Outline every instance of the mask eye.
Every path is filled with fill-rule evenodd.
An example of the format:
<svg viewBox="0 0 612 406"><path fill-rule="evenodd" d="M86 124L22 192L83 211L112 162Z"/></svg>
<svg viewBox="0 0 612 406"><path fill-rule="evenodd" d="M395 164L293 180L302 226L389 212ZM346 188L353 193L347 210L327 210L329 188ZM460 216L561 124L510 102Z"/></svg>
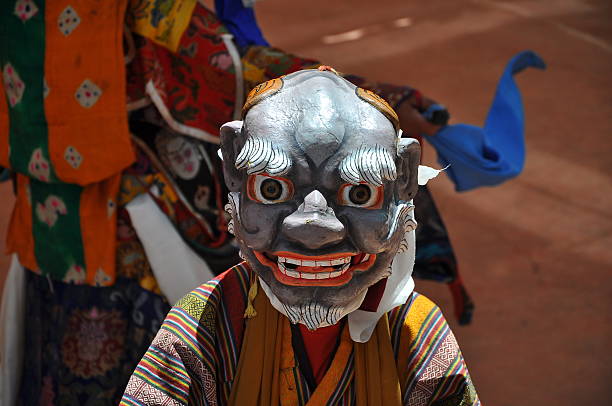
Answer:
<svg viewBox="0 0 612 406"><path fill-rule="evenodd" d="M247 192L250 199L265 204L273 204L285 202L291 198L293 194L293 187L291 182L287 179L264 175L258 174L260 175L251 175L248 180L248 188Z"/></svg>
<svg viewBox="0 0 612 406"><path fill-rule="evenodd" d="M339 203L348 206L375 209L382 207L383 195L383 186L377 187L373 186L367 183L361 183L359 184L346 184L341 187L339 191Z"/></svg>

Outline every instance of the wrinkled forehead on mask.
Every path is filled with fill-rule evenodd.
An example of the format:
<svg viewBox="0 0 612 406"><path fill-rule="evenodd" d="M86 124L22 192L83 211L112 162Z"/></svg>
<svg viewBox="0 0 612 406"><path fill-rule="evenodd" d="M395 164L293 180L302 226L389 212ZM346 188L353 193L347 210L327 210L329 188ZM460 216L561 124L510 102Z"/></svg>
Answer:
<svg viewBox="0 0 612 406"><path fill-rule="evenodd" d="M392 109L378 96L355 86L335 73L312 70L305 70L268 82L250 94L245 106L245 117L242 135L251 138L272 140L277 147L286 150L296 150L300 152L298 159L306 159L318 166L329 158L335 155L338 160L351 151L367 145L380 147L395 155L397 139L397 117Z"/></svg>

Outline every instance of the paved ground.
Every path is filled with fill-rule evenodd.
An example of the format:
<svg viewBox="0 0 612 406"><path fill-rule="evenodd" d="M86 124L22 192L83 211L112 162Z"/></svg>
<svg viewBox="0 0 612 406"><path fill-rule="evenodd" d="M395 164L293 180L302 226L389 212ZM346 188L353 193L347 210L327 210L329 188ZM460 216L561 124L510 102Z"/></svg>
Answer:
<svg viewBox="0 0 612 406"><path fill-rule="evenodd" d="M451 231L465 281L478 307L473 324L467 328L454 326L481 398L487 405L609 405L612 401L612 368L609 348L612 343L612 171L612 24L612 5L604 0L506 1L481 0L427 1L315 0L303 1L267 0L258 5L258 16L270 42L294 53L317 58L344 71L394 83L409 83L450 107L454 122L481 123L505 62L517 51L530 48L540 53L549 65L548 71L527 71L518 77L526 106L528 158L523 176L498 188L456 194L447 178L437 179L430 185ZM446 289L439 285L418 283L418 289L437 301L450 317L452 306ZM0 184L0 230L5 230L12 201L9 186ZM427 148L426 162L436 163L432 148ZM5 269L9 261L4 257L0 269Z"/></svg>

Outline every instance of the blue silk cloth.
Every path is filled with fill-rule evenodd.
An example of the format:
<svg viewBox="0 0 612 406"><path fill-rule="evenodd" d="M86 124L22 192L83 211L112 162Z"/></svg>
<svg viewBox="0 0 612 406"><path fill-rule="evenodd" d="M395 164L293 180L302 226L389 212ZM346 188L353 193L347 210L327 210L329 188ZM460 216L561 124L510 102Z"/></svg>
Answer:
<svg viewBox="0 0 612 406"><path fill-rule="evenodd" d="M512 76L528 67L546 69L545 62L533 51L523 51L514 56L507 65L499 81L494 99L490 108L483 128L466 124L447 125L434 136L423 136L436 149L439 163L444 167L449 166L445 171L454 183L457 191L465 191L484 186L494 186L514 177L521 173L525 160L524 115L520 91Z"/></svg>
<svg viewBox="0 0 612 406"><path fill-rule="evenodd" d="M239 47L244 47L252 45L258 45L269 46L257 24L254 13L253 8L244 6L241 0L215 0L215 12L224 25L234 35L234 40Z"/></svg>

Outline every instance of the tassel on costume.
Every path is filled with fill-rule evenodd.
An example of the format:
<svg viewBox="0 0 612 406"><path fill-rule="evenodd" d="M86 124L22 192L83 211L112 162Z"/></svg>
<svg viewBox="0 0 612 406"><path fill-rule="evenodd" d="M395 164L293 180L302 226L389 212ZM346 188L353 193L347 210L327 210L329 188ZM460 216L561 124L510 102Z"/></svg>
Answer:
<svg viewBox="0 0 612 406"><path fill-rule="evenodd" d="M257 286L257 276L253 274L253 279L249 291L247 301L247 306L244 313L244 318L251 318L256 317L257 313L253 305L253 302L256 296L258 291Z"/></svg>

